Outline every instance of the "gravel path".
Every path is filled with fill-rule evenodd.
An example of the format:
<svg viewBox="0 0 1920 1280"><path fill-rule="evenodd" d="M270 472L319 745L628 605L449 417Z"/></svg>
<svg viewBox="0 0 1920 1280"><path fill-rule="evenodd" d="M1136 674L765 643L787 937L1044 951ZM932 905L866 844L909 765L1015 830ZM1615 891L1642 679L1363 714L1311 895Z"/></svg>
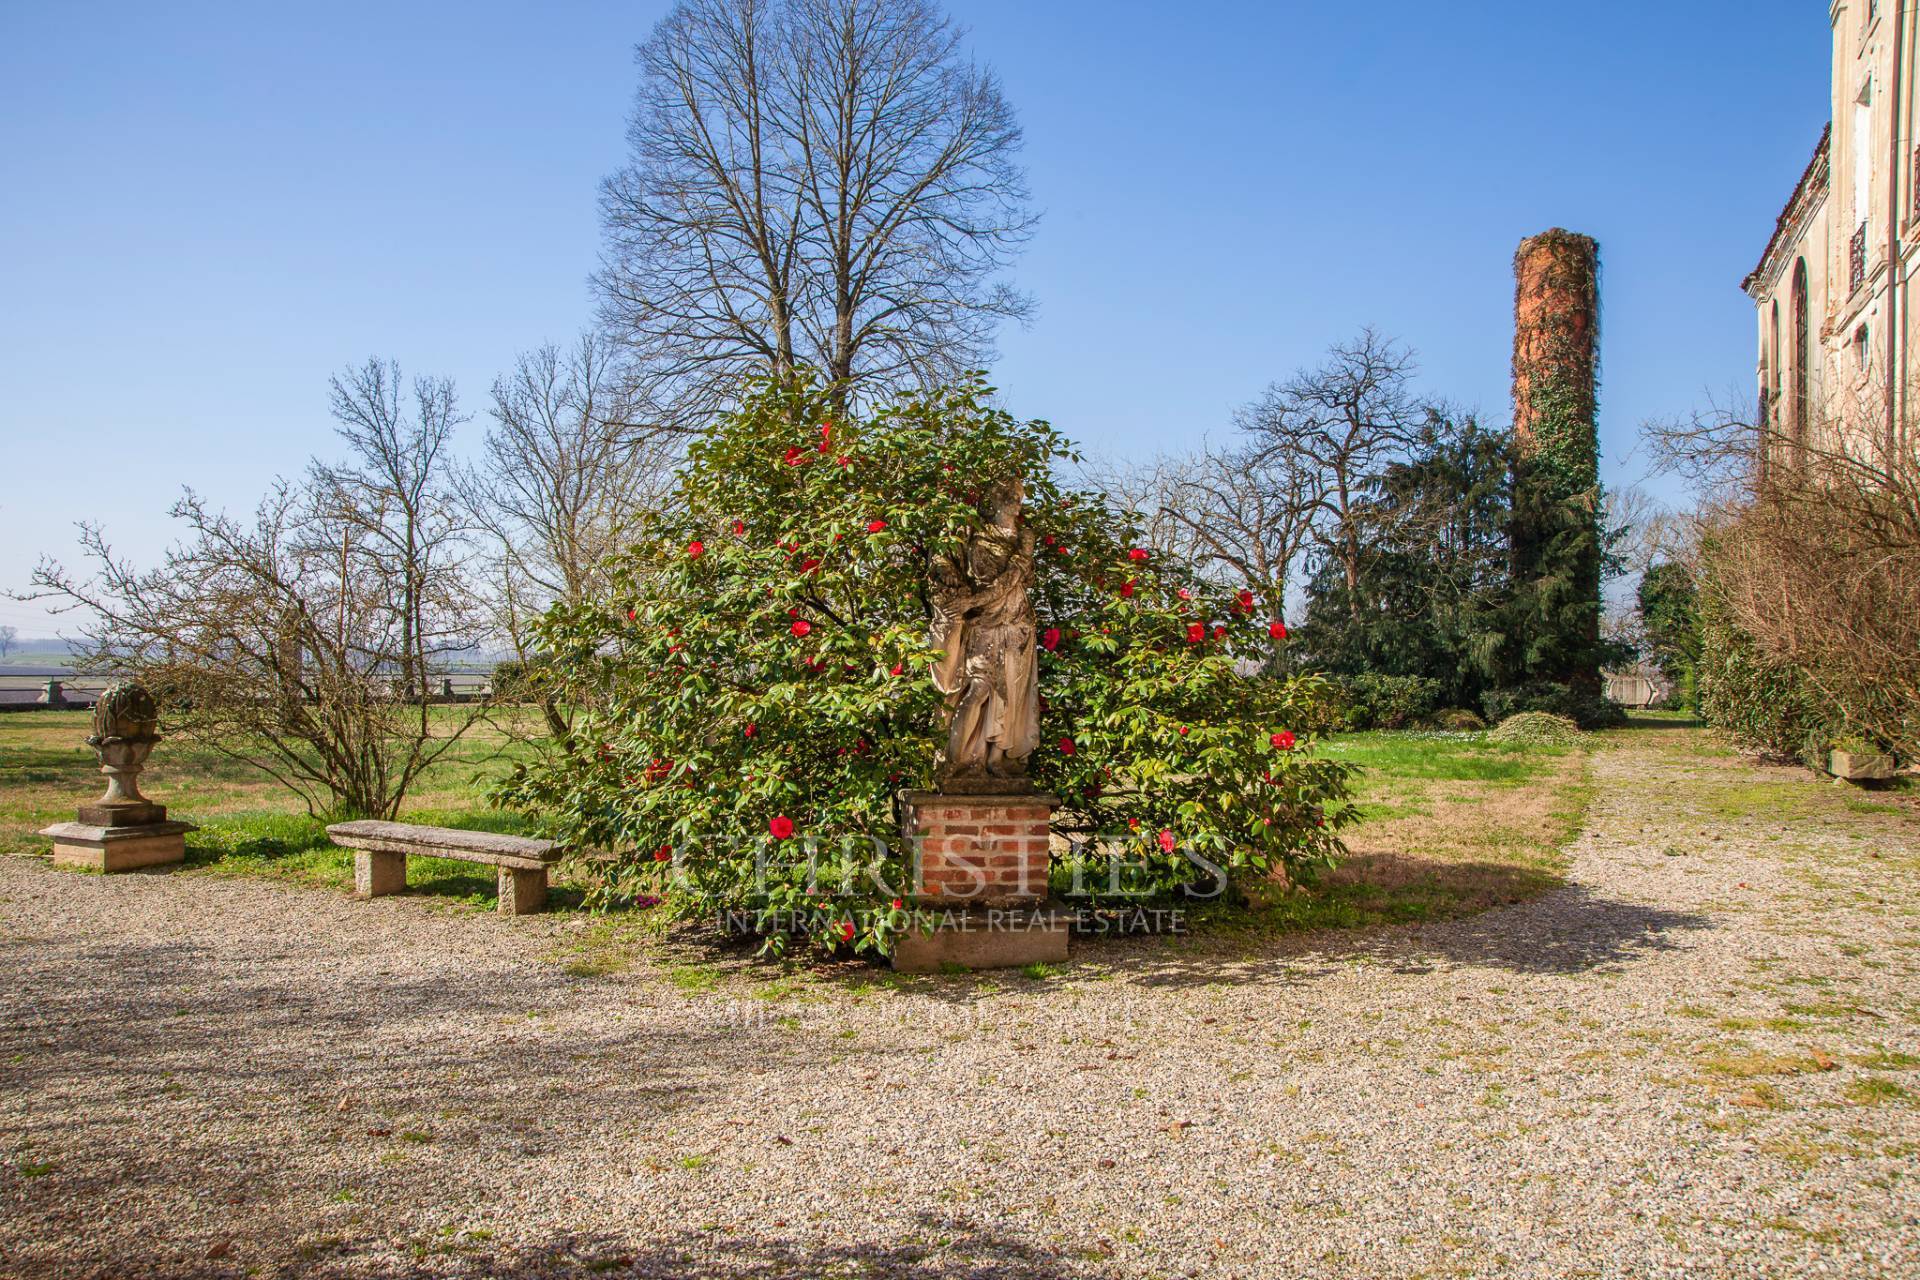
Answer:
<svg viewBox="0 0 1920 1280"><path fill-rule="evenodd" d="M879 971L771 980L762 968L657 949L622 971L595 972L592 924L555 917L504 921L408 897L356 904L339 894L193 873L81 878L26 858L0 862L0 1273L21 1276L1235 1276L1912 1276L1920 1273L1920 986L1920 825L1791 771L1759 769L1715 752L1699 732L1644 730L1622 735L1591 762L1599 791L1564 890L1456 924L1258 943L1223 939L1084 945L1064 976L931 979L895 985Z"/></svg>

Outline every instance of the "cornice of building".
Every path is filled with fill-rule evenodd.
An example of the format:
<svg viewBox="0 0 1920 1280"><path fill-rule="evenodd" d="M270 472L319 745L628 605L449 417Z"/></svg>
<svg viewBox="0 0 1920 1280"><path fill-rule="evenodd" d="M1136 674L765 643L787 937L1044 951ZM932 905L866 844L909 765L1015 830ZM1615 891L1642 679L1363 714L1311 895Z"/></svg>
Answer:
<svg viewBox="0 0 1920 1280"><path fill-rule="evenodd" d="M1776 221L1776 225L1758 264L1741 283L1741 289L1758 301L1764 291L1757 288L1763 282L1770 285L1780 273L1783 248L1792 243L1799 229L1826 194L1830 177L1830 156L1831 122L1823 131L1812 157Z"/></svg>

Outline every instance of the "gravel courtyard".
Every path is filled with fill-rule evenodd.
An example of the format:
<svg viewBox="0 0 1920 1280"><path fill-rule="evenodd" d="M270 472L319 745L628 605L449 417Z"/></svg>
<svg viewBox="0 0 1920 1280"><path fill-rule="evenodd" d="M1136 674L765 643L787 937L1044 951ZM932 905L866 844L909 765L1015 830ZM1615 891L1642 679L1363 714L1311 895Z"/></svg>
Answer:
<svg viewBox="0 0 1920 1280"><path fill-rule="evenodd" d="M1455 924L1255 941L1235 937L1081 945L1063 975L936 978L896 984L881 970L783 977L736 957L656 947L628 966L579 919L505 920L411 896L358 903L336 893L191 873L80 877L27 858L0 858L0 1273L10 1276L1232 1276L1915 1276L1920 1268L1920 820L1909 810L1725 754L1700 730L1643 728L1612 736L1590 760L1596 796L1564 889Z"/></svg>

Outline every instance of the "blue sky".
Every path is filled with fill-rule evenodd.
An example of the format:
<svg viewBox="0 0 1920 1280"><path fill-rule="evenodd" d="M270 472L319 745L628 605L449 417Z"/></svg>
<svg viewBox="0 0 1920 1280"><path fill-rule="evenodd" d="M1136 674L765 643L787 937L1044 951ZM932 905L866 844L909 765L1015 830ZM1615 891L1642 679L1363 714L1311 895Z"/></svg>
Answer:
<svg viewBox="0 0 1920 1280"><path fill-rule="evenodd" d="M1748 385L1753 363L1752 314L1738 289L1827 118L1828 31L1823 6L1788 0L1611 1L1605 5L1379 0L1364 5L1235 0L950 0L980 60L996 68L1027 130L1026 160L1043 224L1012 277L1040 303L1031 328L1006 332L994 374L1016 413L1050 418L1096 453L1139 456L1225 432L1234 406L1369 322L1418 349L1424 389L1506 422L1513 247L1524 235L1563 224L1603 243L1603 447L1610 482L1638 479L1637 423ZM632 53L666 3L41 4L0 0L0 440L14 472L0 489L0 590L21 587L40 552L71 555L73 520L99 518L126 552L149 563L171 533L164 509L186 483L237 509L331 442L326 377L374 353L456 379L467 409L483 418L489 383L520 349L571 336L591 314L585 279L597 256L596 181L621 162ZM48 631L39 609L0 599L0 623Z"/></svg>

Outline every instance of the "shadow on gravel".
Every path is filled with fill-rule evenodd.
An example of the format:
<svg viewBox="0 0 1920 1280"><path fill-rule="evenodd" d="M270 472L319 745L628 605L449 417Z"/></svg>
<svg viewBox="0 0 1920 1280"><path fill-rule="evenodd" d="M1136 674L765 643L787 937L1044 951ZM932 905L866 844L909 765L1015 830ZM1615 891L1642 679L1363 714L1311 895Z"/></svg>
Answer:
<svg viewBox="0 0 1920 1280"><path fill-rule="evenodd" d="M637 1239L596 1232L573 1233L535 1246L501 1249L441 1240L422 1248L403 1241L383 1242L372 1257L365 1240L337 1244L317 1254L311 1249L287 1255L280 1235L255 1220L238 1239L220 1233L214 1243L232 1242L216 1260L204 1257L211 1249L202 1241L173 1240L137 1257L121 1253L65 1258L49 1275L101 1277L137 1274L147 1280L221 1280L259 1274L263 1264L290 1280L396 1280L445 1275L471 1280L554 1280L564 1277L664 1278L709 1277L718 1280L784 1280L816 1276L921 1277L945 1280L1056 1280L1085 1270L1021 1237L975 1222L921 1215L917 1241L875 1240L817 1245L797 1241L737 1238L723 1232L662 1229ZM396 1245L413 1256L404 1262L390 1257ZM1103 1256L1089 1251L1089 1262Z"/></svg>
<svg viewBox="0 0 1920 1280"><path fill-rule="evenodd" d="M916 1241L876 1240L816 1245L797 1241L735 1238L723 1233L680 1230L637 1240L599 1234L571 1236L545 1245L490 1258L468 1254L458 1258L457 1275L488 1280L592 1275L615 1277L725 1277L729 1280L786 1280L813 1276L938 1277L948 1280L1057 1280L1080 1270L1026 1238L977 1222L920 1215ZM418 1269L369 1267L363 1262L349 1269L294 1270L290 1275L320 1279L333 1276L398 1277L420 1275Z"/></svg>
<svg viewBox="0 0 1920 1280"><path fill-rule="evenodd" d="M680 1095L708 1087L707 1069L748 1064L757 1047L722 1015L663 1039L638 1022L585 1043L541 1029L549 1010L574 1006L571 981L556 967L409 966L346 950L332 974L316 975L310 952L257 957L247 966L193 944L81 944L9 955L18 966L13 988L0 1001L0 1090L61 1096L76 1078L113 1082L115 1123L87 1131L102 1143L102 1165L117 1159L138 1163L155 1155L141 1144L142 1116L214 1100L257 1099L263 1091L292 1106L328 1141L390 1136L391 1123L366 1117L366 1111L432 1116L456 1102L484 1105L487 1080L505 1078L531 1093L590 1082L603 1106L644 1117L675 1108ZM440 1127L485 1133L487 1123L462 1111ZM84 985L45 975L89 973ZM596 1064L594 1056L621 1064L617 1072ZM74 1161L67 1176L80 1177L86 1162Z"/></svg>
<svg viewBox="0 0 1920 1280"><path fill-rule="evenodd" d="M1255 955L1202 945L1190 954L1113 954L1111 969L1144 987L1171 987L1275 981L1294 984L1337 973L1358 960L1385 965L1408 975L1432 972L1441 966L1492 967L1519 973L1572 975L1616 969L1648 955L1681 949L1688 944L1677 935L1713 927L1707 916L1608 899L1577 885L1557 889L1530 903L1407 931L1375 932L1347 938L1323 933L1275 940L1270 951Z"/></svg>
<svg viewBox="0 0 1920 1280"><path fill-rule="evenodd" d="M1524 973L1572 974L1616 968L1651 954L1684 949L1686 942L1673 935L1712 928L1712 921L1703 915L1608 899L1579 886L1571 886L1518 909L1488 913L1423 933L1414 945L1457 964L1494 966Z"/></svg>

